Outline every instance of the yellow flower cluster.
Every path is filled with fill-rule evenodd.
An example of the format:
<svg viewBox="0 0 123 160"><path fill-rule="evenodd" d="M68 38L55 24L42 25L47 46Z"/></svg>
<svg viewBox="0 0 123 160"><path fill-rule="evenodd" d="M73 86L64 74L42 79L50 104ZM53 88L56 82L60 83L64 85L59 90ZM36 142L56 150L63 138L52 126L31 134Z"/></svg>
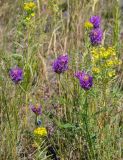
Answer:
<svg viewBox="0 0 123 160"><path fill-rule="evenodd" d="M36 4L33 2L26 2L25 4L24 2L24 7L23 7L26 13L26 17L25 17L27 21L30 21L32 17L36 16L35 15L35 12L34 11L36 7Z"/></svg>
<svg viewBox="0 0 123 160"><path fill-rule="evenodd" d="M112 56L116 56L115 49L111 47L107 48L107 49L103 47L99 47L101 48L93 48L92 53L94 61L95 60L103 59L107 59Z"/></svg>
<svg viewBox="0 0 123 160"><path fill-rule="evenodd" d="M34 135L45 137L43 136L47 136L47 132L46 128L42 127L39 127L34 130Z"/></svg>
<svg viewBox="0 0 123 160"><path fill-rule="evenodd" d="M108 71L108 76L111 77L115 76L115 71L114 70L109 72Z"/></svg>
<svg viewBox="0 0 123 160"><path fill-rule="evenodd" d="M91 23L92 22L86 21L84 25L84 28L88 29L92 29L93 28L93 24Z"/></svg>
<svg viewBox="0 0 123 160"><path fill-rule="evenodd" d="M98 48L93 48L92 53L92 72L95 74L103 73L109 77L111 77L115 76L115 70L116 66L117 66L122 63L121 62L120 59L119 61L116 55L115 49L111 47L106 48L102 47Z"/></svg>
<svg viewBox="0 0 123 160"><path fill-rule="evenodd" d="M30 11L35 9L36 8L36 4L33 2L26 2L28 3L24 3L24 10L26 11Z"/></svg>

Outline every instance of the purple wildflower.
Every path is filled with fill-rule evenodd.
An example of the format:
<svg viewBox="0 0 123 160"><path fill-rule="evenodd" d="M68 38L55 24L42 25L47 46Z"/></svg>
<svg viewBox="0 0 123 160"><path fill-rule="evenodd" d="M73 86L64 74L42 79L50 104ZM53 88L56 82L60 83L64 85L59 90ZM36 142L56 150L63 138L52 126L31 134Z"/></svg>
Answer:
<svg viewBox="0 0 123 160"><path fill-rule="evenodd" d="M90 22L93 24L94 28L99 28L100 26L101 18L98 16L93 16L90 18Z"/></svg>
<svg viewBox="0 0 123 160"><path fill-rule="evenodd" d="M84 90L88 90L92 87L93 83L93 77L86 73L87 72L81 71L83 72L80 71L76 73L75 76L76 77L79 79L80 85Z"/></svg>
<svg viewBox="0 0 123 160"><path fill-rule="evenodd" d="M53 64L53 68L54 72L58 73L58 74L62 73L68 69L68 55L62 55L60 56L55 60Z"/></svg>
<svg viewBox="0 0 123 160"><path fill-rule="evenodd" d="M42 106L41 105L37 105L33 106L35 105L30 105L31 110L37 115L41 115L42 113Z"/></svg>
<svg viewBox="0 0 123 160"><path fill-rule="evenodd" d="M9 75L12 81L16 84L18 84L18 82L20 82L23 78L23 73L22 69L17 66L15 67L11 69L10 68Z"/></svg>
<svg viewBox="0 0 123 160"><path fill-rule="evenodd" d="M103 37L103 33L102 29L98 28L94 29L90 32L90 40L92 45L97 45L101 44Z"/></svg>

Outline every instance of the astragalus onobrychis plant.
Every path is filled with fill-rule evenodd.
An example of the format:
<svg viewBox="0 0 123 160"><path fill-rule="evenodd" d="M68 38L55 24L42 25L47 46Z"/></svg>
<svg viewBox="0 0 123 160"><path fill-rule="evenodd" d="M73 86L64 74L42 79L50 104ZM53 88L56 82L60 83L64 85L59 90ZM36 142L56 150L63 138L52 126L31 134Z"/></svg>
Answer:
<svg viewBox="0 0 123 160"><path fill-rule="evenodd" d="M41 160L122 160L123 156L123 89L120 83L122 79L123 66L122 57L123 48L122 33L120 37L120 9L116 0L107 1L67 0L51 0L47 1L41 0L20 0L13 6L14 20L12 15L5 33L1 49L0 73L1 113L1 128L2 132L1 147L1 160L26 160L30 159ZM11 40L7 33L11 33Z"/></svg>

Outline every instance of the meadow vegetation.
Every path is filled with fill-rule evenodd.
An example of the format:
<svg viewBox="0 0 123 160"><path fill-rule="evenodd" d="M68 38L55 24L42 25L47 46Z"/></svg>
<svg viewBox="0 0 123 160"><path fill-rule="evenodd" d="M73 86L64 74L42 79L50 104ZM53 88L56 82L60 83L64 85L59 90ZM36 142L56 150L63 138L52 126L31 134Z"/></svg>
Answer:
<svg viewBox="0 0 123 160"><path fill-rule="evenodd" d="M1 7L0 16L1 20L0 25L0 107L1 127L1 150L0 154L1 160L123 160L123 43L122 12L117 0L20 0L13 2L13 0L0 1Z"/></svg>

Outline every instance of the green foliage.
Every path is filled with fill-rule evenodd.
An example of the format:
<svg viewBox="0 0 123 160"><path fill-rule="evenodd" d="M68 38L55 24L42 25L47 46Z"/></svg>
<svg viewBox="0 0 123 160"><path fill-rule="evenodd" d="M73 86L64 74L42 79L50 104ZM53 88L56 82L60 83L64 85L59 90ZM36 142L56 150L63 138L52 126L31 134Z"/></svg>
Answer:
<svg viewBox="0 0 123 160"><path fill-rule="evenodd" d="M0 52L0 90L1 124L1 160L19 160L23 159L50 160L55 155L62 160L119 160L123 158L123 140L122 136L123 130L123 118L122 114L123 92L119 87L118 80L123 78L118 75L118 68L113 66L111 69L117 71L114 77L108 78L105 73L109 68L104 68L100 74L94 74L92 70L93 65L91 60L92 56L91 50L95 49L91 46L88 36L88 32L85 31L84 22L88 21L89 17L93 15L102 15L102 27L104 30L104 40L102 47L111 47L115 48L117 58L121 59L122 43L120 36L120 9L115 0L107 1L99 1L75 0L48 0L50 1L39 0L35 1L36 8L28 11L24 9L24 3L29 1L18 0L15 4L11 1L7 0L6 3L2 3L2 17L4 17L6 23L1 23L0 27L1 29L0 39L2 40ZM57 56L67 52L69 56L69 70L60 76L55 74L52 69L52 62ZM74 75L77 70L87 70L94 78L94 85L89 91L85 91L79 86L79 81L75 79ZM9 76L9 69L16 65L23 69L24 75L22 82L16 85L12 82ZM42 138L38 136L38 145L33 132L37 126L36 121L41 120L41 125L47 129L48 136ZM42 115L36 116L31 110L29 105L32 104L41 103L42 107ZM102 62L97 64L102 70L104 59L100 59ZM49 146L52 146L53 151L49 151ZM109 10L109 5L111 9Z"/></svg>

